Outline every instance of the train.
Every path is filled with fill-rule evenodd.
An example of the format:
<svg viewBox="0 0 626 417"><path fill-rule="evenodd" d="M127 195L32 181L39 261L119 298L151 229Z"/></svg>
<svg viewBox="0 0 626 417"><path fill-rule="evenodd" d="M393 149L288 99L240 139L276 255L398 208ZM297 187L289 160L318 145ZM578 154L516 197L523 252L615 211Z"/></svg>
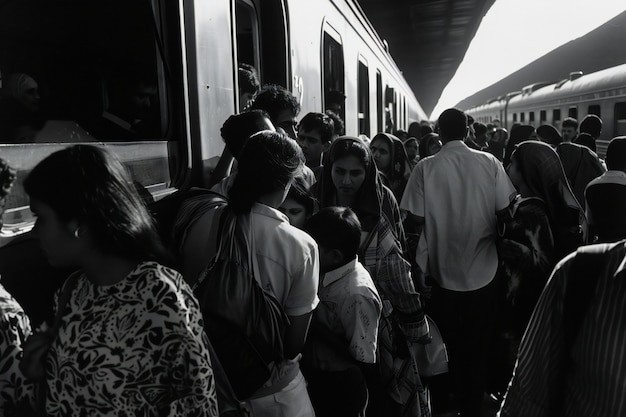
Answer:
<svg viewBox="0 0 626 417"><path fill-rule="evenodd" d="M34 220L21 182L31 169L47 155L72 143L91 143L109 148L122 159L149 200L151 210L159 218L160 203L166 197L204 183L204 176L217 161L224 145L219 133L222 123L240 108L237 69L242 62L255 67L262 85L271 82L286 87L301 101L301 115L327 109L329 93L336 90L346 96L341 111L346 134L371 136L392 128L407 130L410 123L428 119L389 52L389 46L381 39L355 0L104 0L61 0L50 2L35 0L0 0L0 156L17 169L17 180L8 199L0 239L0 274L4 286L21 304L36 326L52 314L52 295L69 272L52 268L45 260L32 231Z"/></svg>
<svg viewBox="0 0 626 417"><path fill-rule="evenodd" d="M560 130L562 120L570 116L580 121L588 114L595 114L603 120L602 134L597 141L597 151L600 156L604 156L608 143L612 137L626 135L626 63L613 67L587 74L577 71L571 72L568 78L555 82L538 82L524 87L519 91L512 92L487 101L489 102L464 110L477 121L484 123L497 123L509 130L515 123L528 124L538 127L543 124L550 124Z"/></svg>

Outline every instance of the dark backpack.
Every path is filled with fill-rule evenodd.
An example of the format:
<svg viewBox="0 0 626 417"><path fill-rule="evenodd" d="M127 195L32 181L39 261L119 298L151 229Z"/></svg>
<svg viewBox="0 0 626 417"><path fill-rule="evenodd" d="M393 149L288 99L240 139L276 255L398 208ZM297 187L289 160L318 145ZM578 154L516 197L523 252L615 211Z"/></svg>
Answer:
<svg viewBox="0 0 626 417"><path fill-rule="evenodd" d="M254 264L252 256L256 256L253 247L253 237L241 229L241 222L227 206L218 208L219 221L217 253L214 258L202 273L194 287L194 292L199 301L204 321L205 330L233 389L238 399L248 399L270 378L270 363L283 360L283 340L289 321L277 299L262 288L254 277Z"/></svg>

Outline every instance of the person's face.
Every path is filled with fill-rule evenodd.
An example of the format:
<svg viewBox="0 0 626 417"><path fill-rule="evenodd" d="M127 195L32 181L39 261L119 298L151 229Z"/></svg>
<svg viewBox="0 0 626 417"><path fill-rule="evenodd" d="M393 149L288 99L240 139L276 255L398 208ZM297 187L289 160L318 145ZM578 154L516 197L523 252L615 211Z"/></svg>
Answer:
<svg viewBox="0 0 626 417"><path fill-rule="evenodd" d="M293 139L297 139L296 124L297 126L296 115L290 110L283 110L277 115L275 122L275 126L283 130L286 135Z"/></svg>
<svg viewBox="0 0 626 417"><path fill-rule="evenodd" d="M250 105L254 97L254 94L252 93L245 92L240 95L239 106L239 112L242 112L247 109Z"/></svg>
<svg viewBox="0 0 626 417"><path fill-rule="evenodd" d="M567 142L571 142L575 137L576 135L576 128L569 126L568 127L564 127L562 128L562 132L563 140Z"/></svg>
<svg viewBox="0 0 626 417"><path fill-rule="evenodd" d="M38 91L38 84L33 78L29 77L24 81L22 92L18 98L18 101L27 109L32 112L36 112L39 108L39 104L40 98Z"/></svg>
<svg viewBox="0 0 626 417"><path fill-rule="evenodd" d="M288 217L291 225L300 229L302 229L307 218L306 207L295 200L291 198L286 198L282 204L277 208Z"/></svg>
<svg viewBox="0 0 626 417"><path fill-rule="evenodd" d="M355 156L351 155L337 160L333 163L331 174L332 180L338 195L353 198L358 193L365 179L365 175L366 173L364 164Z"/></svg>
<svg viewBox="0 0 626 417"><path fill-rule="evenodd" d="M320 165L321 157L322 152L326 151L327 145L322 142L320 133L317 131L312 131L300 130L297 135L297 141L300 146L301 147L306 160L306 164L311 167L315 167Z"/></svg>
<svg viewBox="0 0 626 417"><path fill-rule="evenodd" d="M412 140L412 141L408 142L404 144L409 160L412 160L416 158L418 151L418 147L417 142Z"/></svg>
<svg viewBox="0 0 626 417"><path fill-rule="evenodd" d="M55 212L49 205L34 198L30 202L31 210L37 219L33 230L39 238L41 247L46 257L51 265L56 267L67 266L72 266L76 264L81 243L79 239L74 236L74 232L79 225L72 222L67 223L60 220Z"/></svg>
<svg viewBox="0 0 626 417"><path fill-rule="evenodd" d="M383 172L387 171L391 163L391 154L389 145L385 140L380 139L373 141L370 145L370 149L372 153L374 160L379 171Z"/></svg>

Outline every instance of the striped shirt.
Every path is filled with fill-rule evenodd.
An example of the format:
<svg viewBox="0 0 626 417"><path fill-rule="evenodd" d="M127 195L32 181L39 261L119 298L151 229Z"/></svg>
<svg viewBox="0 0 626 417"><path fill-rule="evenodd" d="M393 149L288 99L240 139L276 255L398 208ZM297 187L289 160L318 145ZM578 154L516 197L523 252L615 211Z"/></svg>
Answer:
<svg viewBox="0 0 626 417"><path fill-rule="evenodd" d="M578 335L570 348L565 347L563 321L563 300L574 255L569 255L557 265L537 305L520 346L518 362L499 416L504 417L524 416L528 417L556 415L550 412L556 407L561 409L560 415L565 417L626 416L626 240L607 246L606 267L599 276L588 279L598 279L589 307L580 324ZM563 365L571 355L571 365L564 369ZM552 403L560 398L564 394L562 405Z"/></svg>

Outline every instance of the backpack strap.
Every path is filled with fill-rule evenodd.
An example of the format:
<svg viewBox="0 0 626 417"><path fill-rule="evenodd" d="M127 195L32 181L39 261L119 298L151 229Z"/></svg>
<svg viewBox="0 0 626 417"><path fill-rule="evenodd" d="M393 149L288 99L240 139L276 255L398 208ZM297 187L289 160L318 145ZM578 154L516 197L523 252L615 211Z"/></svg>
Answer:
<svg viewBox="0 0 626 417"><path fill-rule="evenodd" d="M566 349L570 349L579 333L582 322L588 310L594 295L601 273L605 270L608 251L613 246L605 244L600 245L595 245L579 247L572 262L565 292L563 307L564 336Z"/></svg>

